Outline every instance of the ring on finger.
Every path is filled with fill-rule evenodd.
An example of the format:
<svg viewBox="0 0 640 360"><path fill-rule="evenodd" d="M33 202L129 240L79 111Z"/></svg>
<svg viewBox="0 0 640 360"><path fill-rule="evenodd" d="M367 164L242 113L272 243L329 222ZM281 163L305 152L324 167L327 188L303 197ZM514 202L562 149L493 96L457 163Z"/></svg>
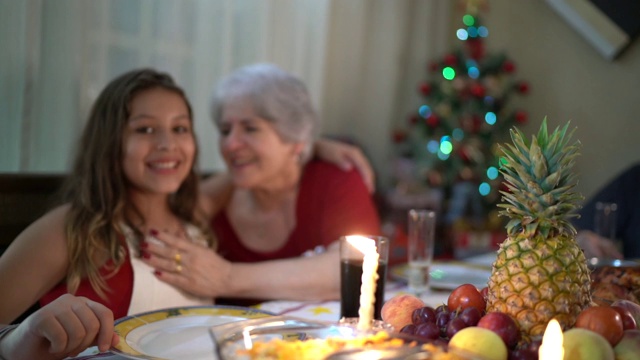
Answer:
<svg viewBox="0 0 640 360"><path fill-rule="evenodd" d="M183 268L180 264L176 264L175 269L175 270L177 273L181 273L183 269Z"/></svg>
<svg viewBox="0 0 640 360"><path fill-rule="evenodd" d="M181 254L178 252L176 252L174 258L174 262L175 260L176 265L180 265L181 263Z"/></svg>

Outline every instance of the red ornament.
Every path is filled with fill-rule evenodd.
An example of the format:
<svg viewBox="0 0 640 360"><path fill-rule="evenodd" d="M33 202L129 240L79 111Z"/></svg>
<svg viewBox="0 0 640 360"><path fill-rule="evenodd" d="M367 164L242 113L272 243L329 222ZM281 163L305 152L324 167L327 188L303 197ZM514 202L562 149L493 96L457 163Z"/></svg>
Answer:
<svg viewBox="0 0 640 360"><path fill-rule="evenodd" d="M436 72L438 70L439 66L437 62L433 61L431 63L430 61L428 68L430 72Z"/></svg>
<svg viewBox="0 0 640 360"><path fill-rule="evenodd" d="M523 81L522 81L517 84L517 91L521 94L527 94L529 91L529 85L527 82Z"/></svg>
<svg viewBox="0 0 640 360"><path fill-rule="evenodd" d="M470 158L466 149L463 145L462 147L459 147L457 154L463 162L468 163L470 162Z"/></svg>
<svg viewBox="0 0 640 360"><path fill-rule="evenodd" d="M436 115L432 113L432 114L427 117L426 119L426 123L429 127L434 128L435 128L439 125L440 121L437 115Z"/></svg>
<svg viewBox="0 0 640 360"><path fill-rule="evenodd" d="M393 133L393 142L397 144L402 143L407 138L407 134L405 131L401 130L395 130Z"/></svg>
<svg viewBox="0 0 640 360"><path fill-rule="evenodd" d="M443 62L448 66L453 66L457 65L458 61L457 57L453 54L449 54L445 56Z"/></svg>
<svg viewBox="0 0 640 360"><path fill-rule="evenodd" d="M484 43L481 39L477 38L470 38L466 40L467 51L470 57L475 60L479 60L483 58L485 54L485 50Z"/></svg>
<svg viewBox="0 0 640 360"><path fill-rule="evenodd" d="M502 66L503 70L507 73L511 73L515 72L515 65L512 61L508 60L505 60Z"/></svg>
<svg viewBox="0 0 640 360"><path fill-rule="evenodd" d="M409 122L411 125L415 125L417 124L419 120L419 116L416 114L412 114L414 115L409 116Z"/></svg>
<svg viewBox="0 0 640 360"><path fill-rule="evenodd" d="M476 83L471 86L470 91L473 96L480 98L484 97L485 93L486 92L484 87L480 84Z"/></svg>
<svg viewBox="0 0 640 360"><path fill-rule="evenodd" d="M443 177L441 173L439 171L435 170L430 170L427 174L427 182L429 186L434 187L438 187L442 185L443 181Z"/></svg>
<svg viewBox="0 0 640 360"><path fill-rule="evenodd" d="M515 120L520 124L525 124L528 120L528 114L524 111L520 110L515 112Z"/></svg>
<svg viewBox="0 0 640 360"><path fill-rule="evenodd" d="M426 82L420 84L419 89L420 93L421 93L426 96L428 96L431 92L432 89L430 84Z"/></svg>
<svg viewBox="0 0 640 360"><path fill-rule="evenodd" d="M482 126L483 121L480 116L474 114L472 117L472 132L475 133L479 132Z"/></svg>

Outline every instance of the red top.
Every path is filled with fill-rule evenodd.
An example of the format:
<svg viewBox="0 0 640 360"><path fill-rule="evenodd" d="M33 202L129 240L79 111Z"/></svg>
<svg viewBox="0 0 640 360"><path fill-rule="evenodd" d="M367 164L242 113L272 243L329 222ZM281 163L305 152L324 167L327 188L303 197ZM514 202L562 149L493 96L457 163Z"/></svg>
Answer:
<svg viewBox="0 0 640 360"><path fill-rule="evenodd" d="M133 291L133 271L129 255L127 250L126 259L116 273L109 277L112 270L107 270L107 266L100 269L100 274L105 280L108 290L105 292L106 300L100 297L92 287L87 277L82 279L75 295L85 297L102 304L110 309L113 313L114 319L118 319L127 315ZM41 307L55 300L62 295L68 293L65 279L40 299L40 305ZM111 259L107 265L112 265Z"/></svg>
<svg viewBox="0 0 640 360"><path fill-rule="evenodd" d="M279 249L269 252L258 252L250 249L243 245L229 221L225 210L218 213L211 221L212 227L219 240L218 252L226 259L235 262L254 262L284 258L297 257L319 245L327 246L345 235L381 235L380 219L372 199L359 173L355 170L346 172L331 164L317 160L313 160L305 166L300 183L296 206L296 225L285 244Z"/></svg>

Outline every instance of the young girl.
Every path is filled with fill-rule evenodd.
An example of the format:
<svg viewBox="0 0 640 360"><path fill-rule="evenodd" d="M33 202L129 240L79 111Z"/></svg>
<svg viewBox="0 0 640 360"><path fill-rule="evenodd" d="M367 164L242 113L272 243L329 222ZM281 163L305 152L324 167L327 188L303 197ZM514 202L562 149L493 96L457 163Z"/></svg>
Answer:
<svg viewBox="0 0 640 360"><path fill-rule="evenodd" d="M138 250L144 239L158 231L168 231L183 239L209 248L215 244L208 228L197 214L198 181L194 166L197 153L190 105L183 92L168 75L150 69L130 71L113 80L96 100L81 138L79 150L64 193L64 203L38 220L21 234L3 256L0 262L0 292L7 295L0 298L0 323L8 323L37 301L44 306L67 292L106 304L117 318L133 313L166 307L212 303L212 298L198 298L156 280L151 269L140 261ZM175 254L176 269L180 267L180 254Z"/></svg>

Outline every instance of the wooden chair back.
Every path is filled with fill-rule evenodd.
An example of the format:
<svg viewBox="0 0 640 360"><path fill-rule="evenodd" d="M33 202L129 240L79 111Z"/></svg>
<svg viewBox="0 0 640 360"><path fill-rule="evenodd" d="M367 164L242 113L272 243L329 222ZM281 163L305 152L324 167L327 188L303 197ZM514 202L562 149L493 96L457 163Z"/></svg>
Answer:
<svg viewBox="0 0 640 360"><path fill-rule="evenodd" d="M64 174L39 174L17 173L0 173L0 255L9 245L25 228L51 208L55 203L55 199L64 179Z"/></svg>

